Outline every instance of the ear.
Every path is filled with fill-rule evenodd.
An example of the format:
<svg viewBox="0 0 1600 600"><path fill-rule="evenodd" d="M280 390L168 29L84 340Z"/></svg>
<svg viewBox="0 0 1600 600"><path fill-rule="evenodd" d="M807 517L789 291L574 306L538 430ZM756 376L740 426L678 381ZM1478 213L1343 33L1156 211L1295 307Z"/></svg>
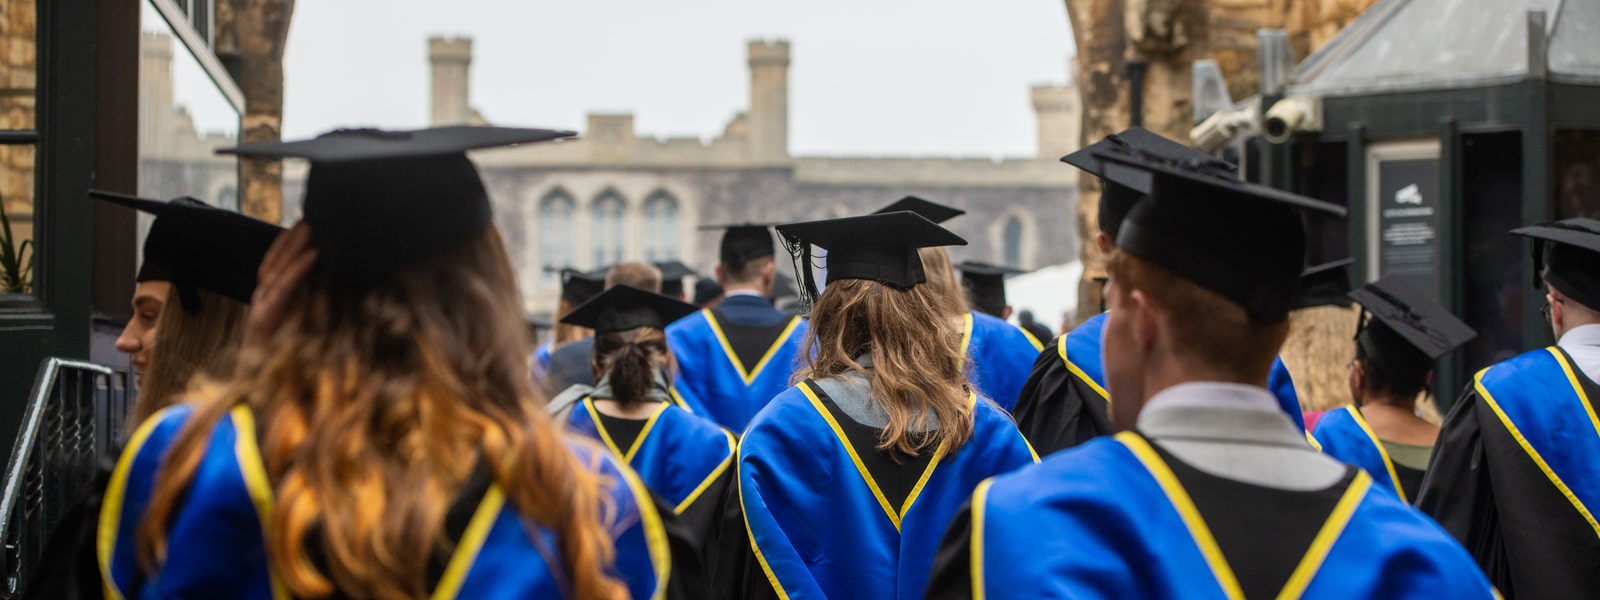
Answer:
<svg viewBox="0 0 1600 600"><path fill-rule="evenodd" d="M1157 337L1161 334L1160 327L1160 321L1157 308L1150 298L1144 294L1142 290L1132 290L1128 296L1128 307L1133 315L1133 322L1135 336L1138 346L1141 350L1149 350L1154 344Z"/></svg>
<svg viewBox="0 0 1600 600"><path fill-rule="evenodd" d="M1003 320L1009 320L1013 313L1013 307L1008 305L1003 308L1002 313L1000 318Z"/></svg>
<svg viewBox="0 0 1600 600"><path fill-rule="evenodd" d="M724 268L720 263L714 267L714 274L716 279L719 284L724 286L726 285L726 281L724 273Z"/></svg>
<svg viewBox="0 0 1600 600"><path fill-rule="evenodd" d="M1102 256L1110 254L1115 248L1113 241L1108 235L1103 232L1096 232L1095 237L1096 245Z"/></svg>

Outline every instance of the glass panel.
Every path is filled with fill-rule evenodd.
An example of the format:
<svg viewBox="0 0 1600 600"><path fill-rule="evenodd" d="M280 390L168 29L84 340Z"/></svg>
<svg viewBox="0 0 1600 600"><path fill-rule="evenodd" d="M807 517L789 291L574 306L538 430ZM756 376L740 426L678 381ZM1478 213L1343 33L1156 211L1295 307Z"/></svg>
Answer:
<svg viewBox="0 0 1600 600"><path fill-rule="evenodd" d="M32 145L0 146L0 213L4 218L0 220L0 295L32 293L34 280L34 177L35 151ZM34 0L0 0L0 130L31 129L35 128L36 72L36 5Z"/></svg>
<svg viewBox="0 0 1600 600"><path fill-rule="evenodd" d="M1529 275L1522 270L1522 261L1528 254L1528 242L1506 232L1521 225L1522 172L1520 132L1462 135L1462 220L1465 284L1463 300L1464 319L1479 332L1466 346L1466 368L1476 369L1515 355L1523 348L1523 302L1538 300Z"/></svg>
<svg viewBox="0 0 1600 600"><path fill-rule="evenodd" d="M211 78L195 57L151 4L145 3L142 10L140 85L139 155L138 194L162 199L190 195L222 208L238 210L238 162L234 157L215 155L215 149L237 145L241 129L241 114Z"/></svg>
<svg viewBox="0 0 1600 600"><path fill-rule="evenodd" d="M595 267L612 265L621 260L623 247L623 220L625 207L623 200L613 192L607 191L594 202L592 240L595 251Z"/></svg>
<svg viewBox="0 0 1600 600"><path fill-rule="evenodd" d="M1558 130L1554 137L1554 150L1555 164L1553 189L1557 200L1557 219L1576 217L1600 218L1600 130Z"/></svg>
<svg viewBox="0 0 1600 600"><path fill-rule="evenodd" d="M659 262L677 258L677 201L664 192L659 192L645 203L646 247L646 261Z"/></svg>
<svg viewBox="0 0 1600 600"><path fill-rule="evenodd" d="M539 211L539 225L540 261L543 281L548 285L552 285L559 281L558 274L552 270L574 266L572 262L572 219L574 203L570 195L561 190L555 190L541 200Z"/></svg>
<svg viewBox="0 0 1600 600"><path fill-rule="evenodd" d="M1021 268L1022 225L1019 219L1013 217L1006 223L1003 233L1004 255L1003 259L1005 266L1013 268Z"/></svg>

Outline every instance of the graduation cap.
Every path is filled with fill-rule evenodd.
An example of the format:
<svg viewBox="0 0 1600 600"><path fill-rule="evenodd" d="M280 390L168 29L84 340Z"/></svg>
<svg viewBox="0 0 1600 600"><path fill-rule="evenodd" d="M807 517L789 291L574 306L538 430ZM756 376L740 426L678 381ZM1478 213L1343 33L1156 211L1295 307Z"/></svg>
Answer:
<svg viewBox="0 0 1600 600"><path fill-rule="evenodd" d="M606 290L575 309L561 320L562 323L590 328L599 334L645 327L663 329L672 322L699 311L699 307L654 293L625 285L618 285Z"/></svg>
<svg viewBox="0 0 1600 600"><path fill-rule="evenodd" d="M1272 188L1243 182L1228 174L1196 167L1188 160L1170 161L1154 154L1115 151L1096 155L1110 178L1126 171L1144 171L1152 175L1150 197L1135 204L1121 225L1117 240L1119 250L1163 267L1242 306L1252 319L1273 324L1287 318L1304 265L1305 237L1301 211L1343 216L1345 211L1342 207Z"/></svg>
<svg viewBox="0 0 1600 600"><path fill-rule="evenodd" d="M605 281L608 268L601 268L586 272L571 268L546 267L544 271L552 273L559 273L562 281L560 297L571 305L576 306L587 302L601 293L605 288Z"/></svg>
<svg viewBox="0 0 1600 600"><path fill-rule="evenodd" d="M1150 194L1153 178L1148 172L1127 169L1105 170L1096 155L1114 152L1132 155L1148 154L1163 161L1189 165L1191 168L1231 174L1236 172L1235 165L1140 127L1136 126L1107 136L1100 141L1062 157L1061 161L1100 177L1103 183L1099 202L1098 219L1100 231L1115 239L1122 221L1135 203Z"/></svg>
<svg viewBox="0 0 1600 600"><path fill-rule="evenodd" d="M957 265L957 269L962 273L963 284L974 307L983 312L992 316L1003 318L1004 309L1007 305L1004 281L1007 276L1025 273L1026 271L974 261L965 261Z"/></svg>
<svg viewBox="0 0 1600 600"><path fill-rule="evenodd" d="M1559 221L1543 223L1511 230L1513 234L1533 239L1534 276L1533 284L1537 289L1546 281L1565 295L1586 307L1600 310L1600 220L1585 218L1571 218Z"/></svg>
<svg viewBox="0 0 1600 600"><path fill-rule="evenodd" d="M206 290L249 304L256 286L258 269L267 251L283 228L237 213L212 207L194 198L183 197L168 201L153 200L109 192L94 190L88 193L93 198L145 212L155 216L143 246L144 262L136 277L137 281L165 280L172 283L185 310L192 314L201 308L195 290Z"/></svg>
<svg viewBox="0 0 1600 600"><path fill-rule="evenodd" d="M775 247L768 229L775 224L769 223L742 223L738 224L703 225L697 229L702 230L725 230L720 244L719 259L721 264L736 269L751 261L776 255Z"/></svg>
<svg viewBox="0 0 1600 600"><path fill-rule="evenodd" d="M1296 310L1333 305L1348 307L1352 301L1348 295L1351 290L1348 268L1354 262L1353 257L1309 267L1302 272L1299 283L1299 291L1291 309Z"/></svg>
<svg viewBox="0 0 1600 600"><path fill-rule="evenodd" d="M718 282L710 278L702 278L696 281L692 303L698 306L704 306L716 298L720 297L724 294L724 290Z"/></svg>
<svg viewBox="0 0 1600 600"><path fill-rule="evenodd" d="M1425 368L1441 356L1475 337L1477 332L1397 275L1390 275L1350 292L1347 296L1362 305L1364 315L1371 317L1364 318L1355 338L1367 355L1392 366Z"/></svg>
<svg viewBox="0 0 1600 600"><path fill-rule="evenodd" d="M966 211L913 196L908 195L872 214L882 214L894 212L908 211L916 213L936 224L941 224L956 217L966 214Z"/></svg>
<svg viewBox="0 0 1600 600"><path fill-rule="evenodd" d="M319 257L341 283L358 286L372 284L392 272L457 247L481 233L491 224L492 212L484 185L466 151L572 137L572 132L541 129L465 126L453 126L407 131L368 129L339 129L308 140L261 142L218 151L246 157L297 157L311 160L303 203L304 218L310 226Z"/></svg>
<svg viewBox="0 0 1600 600"><path fill-rule="evenodd" d="M917 249L928 247L966 245L966 240L912 211L896 212L778 225L777 229L796 262L795 268L804 281L801 291L801 306L804 310L817 293L811 273L810 247L814 245L827 250L827 283L843 279L866 279L900 289L908 289L927 280Z"/></svg>
<svg viewBox="0 0 1600 600"><path fill-rule="evenodd" d="M675 260L654 263L655 267L660 270L662 278L661 294L673 298L682 298L684 294L684 278L690 276L698 276L695 272L680 261Z"/></svg>

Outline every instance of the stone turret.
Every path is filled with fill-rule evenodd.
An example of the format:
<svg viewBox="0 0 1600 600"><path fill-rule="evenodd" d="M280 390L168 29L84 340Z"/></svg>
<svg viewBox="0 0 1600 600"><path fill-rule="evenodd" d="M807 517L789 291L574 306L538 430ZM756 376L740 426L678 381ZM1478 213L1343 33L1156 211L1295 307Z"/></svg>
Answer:
<svg viewBox="0 0 1600 600"><path fill-rule="evenodd" d="M472 39L465 37L431 37L429 41L429 59L431 67L431 122L433 126L470 124L473 120L473 113L469 104L469 74L472 57Z"/></svg>
<svg viewBox="0 0 1600 600"><path fill-rule="evenodd" d="M758 162L782 163L788 161L788 69L790 58L790 43L784 40L769 41L757 40L748 43L748 60L750 69L751 99L748 115L749 149L751 158Z"/></svg>

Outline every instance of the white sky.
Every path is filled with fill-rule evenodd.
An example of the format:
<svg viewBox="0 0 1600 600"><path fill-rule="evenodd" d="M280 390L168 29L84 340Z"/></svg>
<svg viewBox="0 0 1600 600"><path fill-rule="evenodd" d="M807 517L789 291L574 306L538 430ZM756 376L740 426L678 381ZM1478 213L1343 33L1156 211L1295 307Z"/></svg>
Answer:
<svg viewBox="0 0 1600 600"><path fill-rule="evenodd" d="M1032 156L1037 145L1028 87L1065 81L1072 44L1063 0L694 0L675 2L656 0L322 0L296 2L286 53L285 138L309 136L338 126L424 126L428 117L426 38L432 35L469 35L475 39L470 101L491 123L581 129L588 112L632 111L639 135L713 137L748 103L747 39L784 37L791 42L790 99L790 152L800 155Z"/></svg>

